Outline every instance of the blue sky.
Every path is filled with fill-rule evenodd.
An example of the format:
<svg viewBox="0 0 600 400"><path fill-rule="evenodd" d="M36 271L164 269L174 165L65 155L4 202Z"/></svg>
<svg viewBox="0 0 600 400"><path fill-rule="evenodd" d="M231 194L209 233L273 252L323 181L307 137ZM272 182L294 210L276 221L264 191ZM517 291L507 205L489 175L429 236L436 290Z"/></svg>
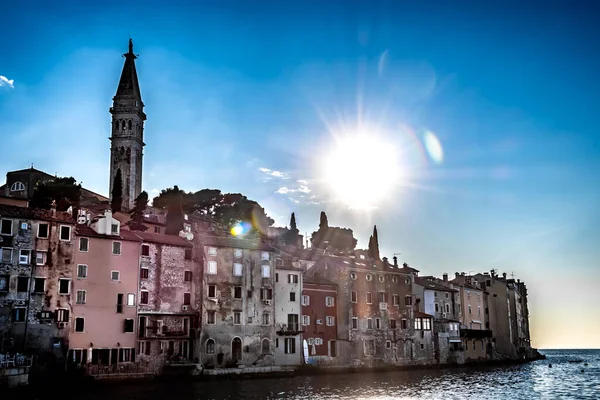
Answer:
<svg viewBox="0 0 600 400"><path fill-rule="evenodd" d="M142 93L148 117L145 134L144 187L150 194L175 184L189 191L208 187L243 193L260 202L279 224L286 224L294 210L302 233L316 230L320 210L328 213L330 224L352 228L364 248L373 225L377 223L383 255L401 254L400 258L428 274L497 269L525 280L529 286L534 339L539 347L598 347L599 322L591 319L599 305L600 215L600 134L598 130L600 49L599 10L593 2L532 2L519 8L513 2L442 2L314 1L287 1L152 2L12 2L4 6L0 37L0 133L4 150L0 170L6 171L34 166L48 172L74 176L90 189L107 194L111 100L117 85L129 34L133 38ZM327 123L337 124L341 115L347 123L363 117L402 149L397 155L412 173L414 186L394 188L379 208L368 212L353 210L330 200L316 161L333 142ZM443 146L444 161L437 164L422 144L423 133L433 131Z"/></svg>

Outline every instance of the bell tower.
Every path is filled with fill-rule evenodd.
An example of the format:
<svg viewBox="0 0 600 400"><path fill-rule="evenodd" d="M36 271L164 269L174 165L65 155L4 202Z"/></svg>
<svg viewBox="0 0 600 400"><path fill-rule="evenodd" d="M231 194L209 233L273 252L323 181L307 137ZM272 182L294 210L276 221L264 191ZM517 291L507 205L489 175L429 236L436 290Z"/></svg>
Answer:
<svg viewBox="0 0 600 400"><path fill-rule="evenodd" d="M116 94L113 98L113 104L109 111L112 115L111 153L110 168L110 191L111 205L114 198L121 198L121 211L127 212L133 209L135 199L141 193L142 175L143 139L145 115L134 61L137 57L133 52L133 44L130 38L128 52L123 55L125 61Z"/></svg>

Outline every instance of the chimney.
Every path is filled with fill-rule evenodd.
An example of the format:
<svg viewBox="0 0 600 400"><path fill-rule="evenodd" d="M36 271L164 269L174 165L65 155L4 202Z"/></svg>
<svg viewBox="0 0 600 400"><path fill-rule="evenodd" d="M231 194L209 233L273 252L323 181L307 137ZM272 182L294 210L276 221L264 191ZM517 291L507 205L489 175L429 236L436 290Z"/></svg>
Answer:
<svg viewBox="0 0 600 400"><path fill-rule="evenodd" d="M51 215L54 219L56 216L56 201L54 200L52 200L51 205Z"/></svg>
<svg viewBox="0 0 600 400"><path fill-rule="evenodd" d="M505 272L502 274L504 280L505 279L506 279L507 274Z"/></svg>
<svg viewBox="0 0 600 400"><path fill-rule="evenodd" d="M112 210L110 209L106 209L104 215L107 219L111 219L112 217Z"/></svg>
<svg viewBox="0 0 600 400"><path fill-rule="evenodd" d="M387 257L383 257L382 260L385 267L389 267L388 257L387 259Z"/></svg>
<svg viewBox="0 0 600 400"><path fill-rule="evenodd" d="M403 264L403 268L408 268L408 264L406 262L404 263Z"/></svg>
<svg viewBox="0 0 600 400"><path fill-rule="evenodd" d="M457 278L461 275L460 274L459 272L455 272L455 278Z"/></svg>
<svg viewBox="0 0 600 400"><path fill-rule="evenodd" d="M443 275L443 280L444 282L448 282L448 275L449 274L445 273Z"/></svg>
<svg viewBox="0 0 600 400"><path fill-rule="evenodd" d="M393 257L394 267L398 268L398 261L397 256L395 256Z"/></svg>

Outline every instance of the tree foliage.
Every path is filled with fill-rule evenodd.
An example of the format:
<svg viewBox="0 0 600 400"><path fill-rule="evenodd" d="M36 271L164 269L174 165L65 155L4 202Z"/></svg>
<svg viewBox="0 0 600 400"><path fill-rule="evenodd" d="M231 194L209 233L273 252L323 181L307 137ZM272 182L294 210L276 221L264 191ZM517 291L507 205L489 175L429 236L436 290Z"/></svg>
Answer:
<svg viewBox="0 0 600 400"><path fill-rule="evenodd" d="M143 224L145 211L147 207L148 201L148 195L146 191L142 191L135 201L134 209L132 211L131 215L131 219L128 223L131 230L141 231L145 231L149 228Z"/></svg>
<svg viewBox="0 0 600 400"><path fill-rule="evenodd" d="M122 200L123 186L121 170L118 169L114 178L113 183L111 197L111 208L113 213L121 211L122 205Z"/></svg>
<svg viewBox="0 0 600 400"><path fill-rule="evenodd" d="M39 182L36 186L31 200L29 205L31 208L50 209L53 200L56 200L56 207L58 211L65 211L70 207L78 208L81 195L81 185L77 183L73 177L61 177L43 182Z"/></svg>
<svg viewBox="0 0 600 400"><path fill-rule="evenodd" d="M370 237L368 247L368 253L370 257L374 260L378 260L380 259L380 255L378 237L377 227L375 226L374 225L374 230L372 235Z"/></svg>
<svg viewBox="0 0 600 400"><path fill-rule="evenodd" d="M246 222L251 223L254 228L266 233L266 228L273 225L274 221L266 213L264 209L256 202L239 193L223 193L219 190L215 189L203 189L194 193L181 190L176 184L174 187L162 190L160 194L153 199L153 206L157 208L169 210L171 214L181 211L190 215L195 212L212 217L216 220L228 226L232 226L240 222Z"/></svg>
<svg viewBox="0 0 600 400"><path fill-rule="evenodd" d="M299 245L298 241L299 237L299 231L297 228L295 213L291 214L290 222L290 226L288 230L286 232L284 236L284 240L287 245L292 245L297 246Z"/></svg>
<svg viewBox="0 0 600 400"><path fill-rule="evenodd" d="M313 247L321 248L325 248L329 247L338 250L354 250L357 244L357 240L354 238L352 229L336 227L330 227L328 224L328 220L325 212L321 212L320 219L319 229L311 234L311 242Z"/></svg>

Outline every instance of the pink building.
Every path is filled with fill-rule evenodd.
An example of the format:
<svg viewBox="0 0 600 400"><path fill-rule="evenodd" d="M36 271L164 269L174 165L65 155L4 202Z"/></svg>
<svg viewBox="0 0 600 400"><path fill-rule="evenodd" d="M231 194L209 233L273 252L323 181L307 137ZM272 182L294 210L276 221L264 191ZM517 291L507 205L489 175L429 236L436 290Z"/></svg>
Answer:
<svg viewBox="0 0 600 400"><path fill-rule="evenodd" d="M72 306L72 323L69 344L69 354L68 361L73 365L84 365L88 363L102 365L112 365L135 361L138 280L141 246L142 239L133 232L121 229L119 221L113 218L109 210L102 215L76 227L77 240L76 244L73 269Z"/></svg>

